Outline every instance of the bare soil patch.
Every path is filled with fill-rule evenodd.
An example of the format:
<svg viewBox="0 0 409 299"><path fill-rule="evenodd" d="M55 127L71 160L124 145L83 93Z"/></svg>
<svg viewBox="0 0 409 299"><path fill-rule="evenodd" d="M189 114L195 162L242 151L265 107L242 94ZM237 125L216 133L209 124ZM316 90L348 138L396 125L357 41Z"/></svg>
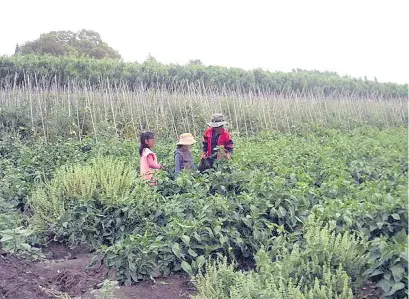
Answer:
<svg viewBox="0 0 409 299"><path fill-rule="evenodd" d="M93 255L84 247L70 249L60 244L52 244L43 251L50 258L42 261L35 262L8 254L0 250L0 299L35 299L72 298L79 297L89 299L97 298L99 285L105 278L115 276L103 266L96 269L86 269ZM147 299L167 298L172 299L188 298L193 291L190 287L189 280L186 276L180 275L173 276L152 281L141 282L131 286L121 286L114 291L119 299L126 299L130 298Z"/></svg>

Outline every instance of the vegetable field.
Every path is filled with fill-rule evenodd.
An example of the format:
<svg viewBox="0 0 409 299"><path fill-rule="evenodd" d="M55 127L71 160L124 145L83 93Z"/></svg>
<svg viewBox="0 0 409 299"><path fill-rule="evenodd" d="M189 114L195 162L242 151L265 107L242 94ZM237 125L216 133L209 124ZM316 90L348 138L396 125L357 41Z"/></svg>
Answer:
<svg viewBox="0 0 409 299"><path fill-rule="evenodd" d="M297 298L407 298L408 172L408 138L403 103L383 101L379 102L317 101L314 106L272 100L254 112L240 105L251 104L251 98L232 97L231 102L215 101L230 108L235 146L233 161L220 162L215 170L205 174L185 173L175 178L173 172L174 138L164 136L190 129L199 139L207 113L205 108L195 121L195 110L187 110L186 118L147 118L159 132L156 150L159 160L165 164L165 170L158 173L159 185L153 189L138 178L139 165L138 146L133 133L129 135L103 129L91 121L89 134L59 135L50 124L48 116L38 123L36 118L57 105L61 105L68 94L57 93L56 104L39 109L42 97L39 93L32 93L33 116L19 128L3 114L0 147L0 229L2 261L18 256L36 267L45 263L60 263L49 254L53 246L87 249L87 271L106 269L105 275L93 276L87 272L87 280L105 280L102 285L91 284L86 288L73 283L75 277L85 278L79 273L66 270L51 279L52 283L36 278L41 287L31 294L32 298L60 298L97 296L88 289L100 288L99 298L114 298L109 296L120 295L149 281L161 291L170 298ZM166 284L179 284L178 274L187 279L177 297ZM13 298L6 284L0 284L0 290L5 298ZM160 93L143 93L146 100L159 101ZM200 157L200 144L193 148L194 157ZM254 113L253 122L246 122L245 113ZM188 104L191 97L184 95L183 100L172 103ZM285 105L290 116L279 115ZM65 117L59 117L54 121L71 123ZM31 124L39 124L40 131L31 130ZM102 117L104 110L89 109ZM20 284L23 293L28 284ZM120 288L116 290L114 281L118 281ZM175 128L172 123L184 125ZM77 112L71 109L74 119Z"/></svg>
<svg viewBox="0 0 409 299"><path fill-rule="evenodd" d="M205 66L196 60L184 66L161 64L151 57L141 64L88 58L17 55L0 58L0 298L119 298L265 299L270 298L342 299L359 298L408 298L408 247L408 136L407 132L408 112L407 86L339 76L335 73L297 70L287 73ZM214 170L202 174L187 171L176 177L173 169L176 140L180 133L190 132L200 141L210 116L216 112L226 114L235 148L232 160L218 162ZM159 185L152 187L139 179L138 135L145 130L154 131L157 141L155 151L164 169L156 173ZM199 141L192 149L197 165L201 150Z"/></svg>

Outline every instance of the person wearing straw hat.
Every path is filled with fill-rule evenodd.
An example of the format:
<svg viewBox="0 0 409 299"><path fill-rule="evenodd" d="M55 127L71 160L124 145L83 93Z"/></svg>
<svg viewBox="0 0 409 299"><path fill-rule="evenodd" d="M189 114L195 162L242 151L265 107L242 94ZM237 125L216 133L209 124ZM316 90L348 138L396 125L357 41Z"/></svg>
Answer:
<svg viewBox="0 0 409 299"><path fill-rule="evenodd" d="M212 168L215 160L219 160L223 158L229 159L233 152L234 144L228 131L223 127L228 123L224 115L220 113L216 113L212 115L211 121L206 124L210 127L205 131L203 139L203 151L201 159L201 166L199 170L203 171L209 168ZM207 165L203 167L204 161L207 161Z"/></svg>
<svg viewBox="0 0 409 299"><path fill-rule="evenodd" d="M194 170L195 168L193 161L192 152L191 154L190 148L196 141L192 135L192 134L188 133L184 133L180 135L179 140L177 144L177 149L175 153L175 173L178 174L185 169L187 169Z"/></svg>

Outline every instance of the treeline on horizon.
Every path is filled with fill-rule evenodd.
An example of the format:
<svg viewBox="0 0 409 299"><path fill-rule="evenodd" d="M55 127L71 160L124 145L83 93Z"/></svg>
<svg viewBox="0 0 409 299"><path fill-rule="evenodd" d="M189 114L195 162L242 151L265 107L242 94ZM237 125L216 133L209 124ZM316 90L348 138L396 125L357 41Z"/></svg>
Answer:
<svg viewBox="0 0 409 299"><path fill-rule="evenodd" d="M40 55L15 55L0 57L0 88L17 87L28 84L32 86L41 85L41 87L50 86L68 87L77 84L95 88L104 87L108 84L113 87L124 86L131 89L146 89L163 88L169 91L184 89L195 86L201 90L206 90L210 88L214 90L232 90L246 93L251 92L261 92L281 94L313 94L318 96L331 97L344 96L362 98L369 97L408 98L408 85L381 82L347 76L341 76L333 72L308 71L298 69L291 72L273 72L257 69L249 71L238 68L232 68L217 66L205 66L198 60L191 61L185 65L172 64L168 65L160 63L150 55L143 63L131 62L109 59L95 59L83 57Z"/></svg>

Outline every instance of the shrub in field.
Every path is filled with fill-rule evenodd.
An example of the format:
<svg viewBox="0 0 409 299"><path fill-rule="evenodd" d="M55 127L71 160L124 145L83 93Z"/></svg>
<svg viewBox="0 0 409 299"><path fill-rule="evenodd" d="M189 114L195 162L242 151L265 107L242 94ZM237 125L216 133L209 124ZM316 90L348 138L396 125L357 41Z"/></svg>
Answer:
<svg viewBox="0 0 409 299"><path fill-rule="evenodd" d="M3 251L22 256L34 259L38 259L42 257L41 249L32 247L30 243L31 236L35 234L35 232L24 227L26 220L21 214L16 211L14 206L9 202L6 201L2 198L0 198L0 247Z"/></svg>
<svg viewBox="0 0 409 299"><path fill-rule="evenodd" d="M86 151L85 148L90 146L87 139L81 143L77 141L63 139L51 144L40 141L29 140L23 141L11 134L5 134L0 137L0 197L22 210L26 208L27 199L30 194L37 184L43 181L50 181L54 176L55 170L65 164L83 162L94 155L94 151Z"/></svg>
<svg viewBox="0 0 409 299"><path fill-rule="evenodd" d="M13 133L18 133L22 138L26 138L33 134L32 127L32 120L30 119L30 115L29 110L25 107L20 107L20 109L15 109L7 107L2 107L0 110L0 128L2 132Z"/></svg>
<svg viewBox="0 0 409 299"><path fill-rule="evenodd" d="M161 181L157 191L166 194L166 199L150 217L150 224L143 229L140 233L131 235L123 241L110 247L105 247L99 257L109 268L119 264L118 272L122 282L129 283L155 275L167 275L182 269L192 276L201 266L208 256L228 255L231 260L238 260L242 263L252 263L254 253L264 245L268 246L276 236L282 234L285 230L282 226L267 218L268 211L273 207L273 203L264 202L249 194L236 194L234 189L230 190L224 185L218 170L196 179L193 174L183 173L175 180ZM149 271L138 272L140 267L144 267L147 258L151 261ZM139 254L152 251L156 252L149 257L143 258ZM142 236L146 238L146 242L134 242ZM240 180L242 173L237 170L235 178ZM157 260L161 254L166 254L166 258ZM132 270L127 267L129 263L133 264ZM234 185L236 181L229 181L229 185ZM276 208L283 210L278 202ZM131 249L135 253L128 255ZM227 173L228 178L234 178ZM213 189L214 195L209 194Z"/></svg>
<svg viewBox="0 0 409 299"><path fill-rule="evenodd" d="M79 164L71 166L67 166L57 171L53 180L54 191L58 197L74 200L76 199L84 201L88 201L95 197L99 198L100 200L109 204L116 204L122 201L128 201L132 193L135 184L136 172L128 163L111 157L98 157L87 162L86 165Z"/></svg>
<svg viewBox="0 0 409 299"><path fill-rule="evenodd" d="M15 136L4 134L0 139L0 199L16 207L23 203L30 187L26 173L22 171L17 162L21 159L21 151L23 146L21 141Z"/></svg>
<svg viewBox="0 0 409 299"><path fill-rule="evenodd" d="M407 232L403 229L395 235L389 241L387 237L382 236L373 240L370 245L370 254L369 256L370 268L364 273L370 276L382 290L385 298L404 298L408 296L408 241Z"/></svg>
<svg viewBox="0 0 409 299"><path fill-rule="evenodd" d="M198 289L198 293L191 298L196 299L252 299L267 299L272 298L283 299L287 298L302 299L324 299L328 298L347 299L352 299L353 295L349 283L349 278L341 266L339 270L331 271L324 266L325 275L320 278L324 281L320 283L318 277L309 288L303 290L291 280L286 280L280 277L280 273L264 273L260 274L252 271L248 272L236 272L234 265L228 265L226 261L220 261L207 264L205 270L205 274L199 274L196 278L196 285Z"/></svg>
<svg viewBox="0 0 409 299"><path fill-rule="evenodd" d="M0 242L2 250L13 254L31 258L32 259L39 259L45 257L42 253L40 248L37 248L30 245L30 238L35 232L29 229L25 228L21 226L21 227L10 228L2 230L0 230Z"/></svg>
<svg viewBox="0 0 409 299"><path fill-rule="evenodd" d="M288 278L303 280L306 285L311 284L316 277L321 277L325 274L316 266L325 264L332 269L343 268L351 279L350 283L356 290L364 281L362 275L368 260L367 255L368 243L366 237L358 236L347 231L343 233L335 233L335 223L323 225L323 223L316 220L314 214L309 218L305 227L305 232L299 246L296 245L291 252L284 250L282 257L277 258L283 265L283 273L287 273ZM287 266L284 261L291 261L294 256L301 255L301 263L296 263L290 262Z"/></svg>
<svg viewBox="0 0 409 299"><path fill-rule="evenodd" d="M104 264L108 267L117 269L117 279L121 282L129 285L134 282L160 276L167 276L176 270L180 270L181 268L172 250L170 243L162 236L156 237L145 233L144 235L134 234L119 242L110 247L102 246L99 251L103 256ZM100 256L96 256L93 261L91 267L101 263L102 260Z"/></svg>
<svg viewBox="0 0 409 299"><path fill-rule="evenodd" d="M73 245L83 243L88 243L92 246L98 246L104 243L110 244L119 239L127 232L139 229L137 223L143 225L147 219L143 218L153 212L152 207L156 208L159 198L147 184L137 179L135 169L125 162L119 159L110 157L98 157L88 161L86 165L76 164L72 166L65 166L59 169L51 181L38 187L32 194L29 200L29 204L34 213L31 223L39 229L56 236L57 239L66 240Z"/></svg>
<svg viewBox="0 0 409 299"><path fill-rule="evenodd" d="M207 298L284 298L353 298L353 289L360 286L360 282L356 279L361 275L367 260L365 250L367 245L365 241L350 234L334 234L328 226L321 227L322 223L317 223L311 218L308 227L300 246L296 246L291 250L284 250L272 260L267 251L261 250L256 254L256 271L243 272L235 270L234 265L228 265L226 259L206 263L205 271L196 275L196 284L198 288L198 294L192 298L198 299Z"/></svg>
<svg viewBox="0 0 409 299"><path fill-rule="evenodd" d="M12 204L4 200L4 199L0 198L0 231L4 230L9 229L15 228L20 226L23 220L20 214L16 211L15 210Z"/></svg>
<svg viewBox="0 0 409 299"><path fill-rule="evenodd" d="M191 193L185 193L163 202L155 211L151 211L148 224L135 223L139 231L110 247L104 247L100 250L101 254L97 259L109 267L116 267L119 281L127 284L151 277L165 276L183 269L191 275L203 265L206 257L217 254L229 254L229 246L236 247L234 240L240 240L243 245L244 241L238 232L234 233L233 228L223 222L227 219L225 215L230 205L226 199L219 196L212 198L193 198Z"/></svg>
<svg viewBox="0 0 409 299"><path fill-rule="evenodd" d="M132 234L143 234L147 230L155 228L154 224L156 220L156 213L164 200L149 189L144 188L151 188L143 183L135 187L134 199L127 203L122 203L113 205L109 205L102 203L96 199L90 201L73 203L65 212L56 224L50 226L49 232L58 240L67 242L71 245L86 244L93 248L99 248L102 244L107 245L112 245Z"/></svg>
<svg viewBox="0 0 409 299"><path fill-rule="evenodd" d="M29 202L31 207L34 211L36 216L41 216L46 221L54 222L70 201L89 201L96 197L111 204L121 200L127 200L133 190L135 174L135 171L124 162L117 159L109 158L99 157L89 161L87 164L77 164L70 166L64 166L57 170L51 182L40 187L35 190Z"/></svg>

